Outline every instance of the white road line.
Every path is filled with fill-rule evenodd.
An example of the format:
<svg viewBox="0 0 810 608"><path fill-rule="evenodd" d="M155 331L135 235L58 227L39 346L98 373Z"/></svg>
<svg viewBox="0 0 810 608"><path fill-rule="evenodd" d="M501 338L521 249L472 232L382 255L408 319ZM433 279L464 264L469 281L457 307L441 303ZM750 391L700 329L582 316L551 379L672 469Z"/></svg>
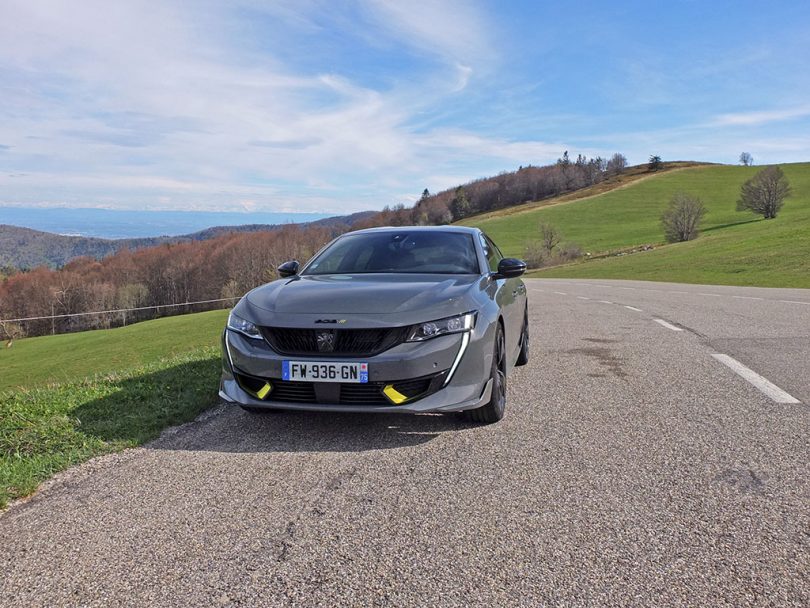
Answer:
<svg viewBox="0 0 810 608"><path fill-rule="evenodd" d="M797 399L752 370L728 355L722 354L712 354L712 357L724 364L767 396L774 401L778 403L801 403Z"/></svg>
<svg viewBox="0 0 810 608"><path fill-rule="evenodd" d="M781 300L777 300L782 303L802 304L806 305L810 305L810 302L799 301Z"/></svg>
<svg viewBox="0 0 810 608"><path fill-rule="evenodd" d="M623 306L626 308L634 311L641 312L643 310L632 306L626 305Z"/></svg>
<svg viewBox="0 0 810 608"><path fill-rule="evenodd" d="M760 297L741 296L737 295L733 295L730 297L737 299L761 300L765 299Z"/></svg>
<svg viewBox="0 0 810 608"><path fill-rule="evenodd" d="M663 326L673 331L682 331L682 328L680 328L667 322L667 321L660 319L654 318L653 320Z"/></svg>
<svg viewBox="0 0 810 608"><path fill-rule="evenodd" d="M588 297L581 296L577 296L578 299L585 300L590 300L590 298Z"/></svg>
<svg viewBox="0 0 810 608"><path fill-rule="evenodd" d="M714 297L722 297L721 294L705 293L698 292L698 296L699 295Z"/></svg>
<svg viewBox="0 0 810 608"><path fill-rule="evenodd" d="M558 295L568 295L566 294L568 293L564 292L555 291L554 293Z"/></svg>
<svg viewBox="0 0 810 608"><path fill-rule="evenodd" d="M629 290L636 290L636 288L632 287L620 287L620 289Z"/></svg>
<svg viewBox="0 0 810 608"><path fill-rule="evenodd" d="M600 300L599 302L601 303L608 304L613 304L613 302L604 300Z"/></svg>
<svg viewBox="0 0 810 608"><path fill-rule="evenodd" d="M668 293L679 294L686 294L689 292L683 291L671 291Z"/></svg>

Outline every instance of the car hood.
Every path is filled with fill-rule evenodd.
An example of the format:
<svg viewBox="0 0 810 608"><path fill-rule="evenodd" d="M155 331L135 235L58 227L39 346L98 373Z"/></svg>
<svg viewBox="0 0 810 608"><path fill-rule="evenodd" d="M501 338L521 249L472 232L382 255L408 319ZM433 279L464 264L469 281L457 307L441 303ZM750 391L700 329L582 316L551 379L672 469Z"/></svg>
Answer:
<svg viewBox="0 0 810 608"><path fill-rule="evenodd" d="M259 317L264 317L262 310L278 314L363 315L398 314L429 311L434 308L445 308L461 299L482 277L475 275L470 275L356 274L348 275L305 276L278 280L260 287L247 294L246 299L251 309ZM447 314L455 314L461 311L455 311Z"/></svg>

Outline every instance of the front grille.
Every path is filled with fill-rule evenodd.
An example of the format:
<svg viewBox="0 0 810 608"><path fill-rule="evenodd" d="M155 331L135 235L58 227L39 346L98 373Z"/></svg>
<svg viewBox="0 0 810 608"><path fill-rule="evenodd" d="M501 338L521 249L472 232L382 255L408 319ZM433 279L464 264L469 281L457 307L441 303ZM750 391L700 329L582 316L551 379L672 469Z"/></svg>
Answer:
<svg viewBox="0 0 810 608"><path fill-rule="evenodd" d="M270 400L287 402L302 403L316 403L316 396L313 384L309 382L279 381L273 382L273 389L269 398Z"/></svg>
<svg viewBox="0 0 810 608"><path fill-rule="evenodd" d="M383 383L369 383L367 384L342 384L340 390L340 405L392 405L382 393Z"/></svg>
<svg viewBox="0 0 810 608"><path fill-rule="evenodd" d="M407 328L351 329L325 329L262 327L262 332L266 340L275 351L285 355L349 356L373 356L403 342L406 338ZM319 343L319 333L322 338Z"/></svg>

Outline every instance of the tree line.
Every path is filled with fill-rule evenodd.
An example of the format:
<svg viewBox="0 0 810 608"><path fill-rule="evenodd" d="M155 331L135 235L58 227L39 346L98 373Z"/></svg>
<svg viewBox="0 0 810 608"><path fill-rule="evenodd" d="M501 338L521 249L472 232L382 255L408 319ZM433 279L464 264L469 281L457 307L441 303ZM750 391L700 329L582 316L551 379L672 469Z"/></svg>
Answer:
<svg viewBox="0 0 810 608"><path fill-rule="evenodd" d="M409 224L442 224L460 220L470 216L524 203L557 196L596 184L607 178L621 173L627 166L627 161L623 154L616 153L610 159L588 158L580 154L572 161L567 150L553 165L520 167L517 171L501 173L497 176L479 179L432 195L425 189L422 197L410 211ZM401 213L406 211L403 207L393 209Z"/></svg>
<svg viewBox="0 0 810 608"><path fill-rule="evenodd" d="M333 229L322 227L301 227L290 225L277 230L252 233L234 233L205 241L161 245L136 251L123 250L102 260L88 257L76 258L57 270L41 267L9 276L0 285L0 316L4 319L76 314L97 311L151 307L187 302L239 297L254 287L275 278L275 267L290 258L306 259L334 235ZM111 327L151 318L233 305L226 303L30 321L22 323L0 323L0 337L4 339Z"/></svg>

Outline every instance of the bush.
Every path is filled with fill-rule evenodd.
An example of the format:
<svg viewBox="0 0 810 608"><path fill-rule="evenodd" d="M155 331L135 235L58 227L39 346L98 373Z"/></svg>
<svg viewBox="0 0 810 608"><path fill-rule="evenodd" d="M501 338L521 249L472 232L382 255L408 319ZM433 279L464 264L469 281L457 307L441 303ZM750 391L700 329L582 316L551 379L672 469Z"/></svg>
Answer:
<svg viewBox="0 0 810 608"><path fill-rule="evenodd" d="M526 245L523 258L526 263L528 268L540 268L546 265L549 256L542 244L538 242L531 242Z"/></svg>
<svg viewBox="0 0 810 608"><path fill-rule="evenodd" d="M700 198L681 192L673 196L661 219L667 242L673 243L692 240L698 236L700 222L707 211Z"/></svg>
<svg viewBox="0 0 810 608"><path fill-rule="evenodd" d="M574 243L565 243L558 246L552 251L547 250L543 241L528 243L525 249L524 260L529 268L538 268L554 266L567 263L576 260L583 256L583 252L581 247Z"/></svg>
<svg viewBox="0 0 810 608"><path fill-rule="evenodd" d="M559 247L556 253L556 258L560 261L557 263L566 263L580 258L584 255L582 249L577 243L565 243Z"/></svg>
<svg viewBox="0 0 810 608"><path fill-rule="evenodd" d="M771 166L760 171L752 178L746 181L741 188L740 198L737 202L737 211L747 210L763 215L765 219L774 219L781 208L786 197L790 195L791 189L788 181L779 167Z"/></svg>

